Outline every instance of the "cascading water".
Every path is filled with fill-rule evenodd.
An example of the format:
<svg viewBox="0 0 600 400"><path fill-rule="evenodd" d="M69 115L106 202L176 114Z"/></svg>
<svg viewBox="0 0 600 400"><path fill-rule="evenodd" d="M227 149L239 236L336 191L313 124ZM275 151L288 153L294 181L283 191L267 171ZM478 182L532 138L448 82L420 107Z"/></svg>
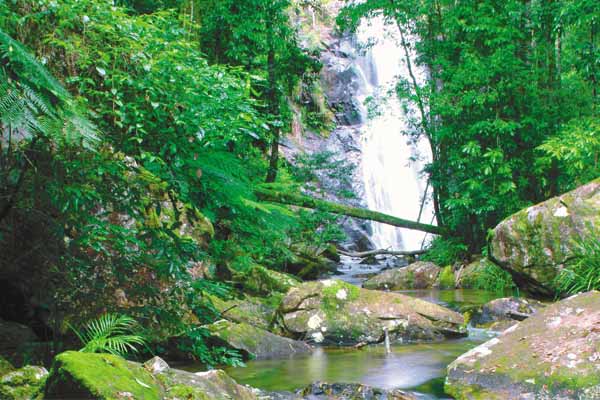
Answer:
<svg viewBox="0 0 600 400"><path fill-rule="evenodd" d="M420 217L421 222L430 223L435 222L431 205L431 201L427 200L421 211L421 203L426 190L426 181L421 173L424 163L431 159L431 153L425 139L414 141L406 133L410 131L409 115L416 111L409 106L404 108L394 92L398 76L407 79L409 75L404 55L404 49L399 45L397 27L385 25L382 19L375 18L367 25L362 25L357 38L361 43L372 42L367 52L357 60L356 66L360 71L359 76L365 81L356 97L362 103L361 112L363 120L362 139L362 169L366 201L369 208L381 212L414 221ZM373 222L372 242L381 249L408 250L420 249L425 238L424 233ZM370 118L368 108L364 104L367 99L385 98L387 100L376 105L376 114ZM425 80L425 71L413 63L413 69L419 81ZM409 56L414 60L414 53Z"/></svg>

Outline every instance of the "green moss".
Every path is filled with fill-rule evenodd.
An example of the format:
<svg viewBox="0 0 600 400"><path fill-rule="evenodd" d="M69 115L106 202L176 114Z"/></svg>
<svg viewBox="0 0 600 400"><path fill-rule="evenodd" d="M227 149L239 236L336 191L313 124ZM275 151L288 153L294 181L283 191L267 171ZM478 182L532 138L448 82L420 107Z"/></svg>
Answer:
<svg viewBox="0 0 600 400"><path fill-rule="evenodd" d="M176 385L168 389L165 399L166 400L210 400L210 397L196 388L190 386L180 385Z"/></svg>
<svg viewBox="0 0 600 400"><path fill-rule="evenodd" d="M47 372L43 367L31 366L27 366L20 369L12 371L4 375L0 381L0 398L4 400L17 400L36 399L41 398L41 389L46 380Z"/></svg>
<svg viewBox="0 0 600 400"><path fill-rule="evenodd" d="M260 265L253 265L247 272L239 273L233 278L242 285L247 292L254 294L270 295L275 292L285 293L291 288L295 286L299 283L299 280L290 275L272 270Z"/></svg>
<svg viewBox="0 0 600 400"><path fill-rule="evenodd" d="M322 309L327 316L331 317L338 313L338 310L346 303L357 299L360 295L360 289L356 286L342 281L332 280L333 283L328 286L323 286ZM338 293L342 293L339 291L345 291L347 297L343 298L338 298Z"/></svg>
<svg viewBox="0 0 600 400"><path fill-rule="evenodd" d="M119 397L118 392L127 392L132 394L133 398L148 400L161 399L161 389L151 374L139 366L129 363L121 357L105 354L94 354L69 351L58 355L55 359L46 387L46 398L52 399L80 397L100 399L115 399Z"/></svg>
<svg viewBox="0 0 600 400"><path fill-rule="evenodd" d="M4 375L9 372L14 371L14 368L12 364L7 360L1 356L0 357L0 377Z"/></svg>
<svg viewBox="0 0 600 400"><path fill-rule="evenodd" d="M452 269L452 266L445 266L441 271L439 277L439 285L441 289L451 289L455 288L455 278L454 273Z"/></svg>

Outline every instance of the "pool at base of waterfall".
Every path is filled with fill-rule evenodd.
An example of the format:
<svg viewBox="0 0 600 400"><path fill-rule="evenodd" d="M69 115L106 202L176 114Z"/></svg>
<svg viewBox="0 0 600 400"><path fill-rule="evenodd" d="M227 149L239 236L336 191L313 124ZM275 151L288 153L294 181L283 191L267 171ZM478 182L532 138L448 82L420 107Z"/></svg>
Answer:
<svg viewBox="0 0 600 400"><path fill-rule="evenodd" d="M383 345L372 345L361 349L335 348L318 348L313 354L306 356L296 356L288 359L249 361L246 367L230 368L226 370L237 382L262 389L274 391L294 391L317 381L332 383L360 383L383 389L396 388L418 393L420 399L448 399L443 390L447 366L460 355L491 338L493 334L481 329L472 329L468 338L431 343L413 343L392 346L392 352L387 354ZM401 292L403 293L449 306L456 309L482 304L494 298L503 297L502 293L494 293L471 290L414 290Z"/></svg>

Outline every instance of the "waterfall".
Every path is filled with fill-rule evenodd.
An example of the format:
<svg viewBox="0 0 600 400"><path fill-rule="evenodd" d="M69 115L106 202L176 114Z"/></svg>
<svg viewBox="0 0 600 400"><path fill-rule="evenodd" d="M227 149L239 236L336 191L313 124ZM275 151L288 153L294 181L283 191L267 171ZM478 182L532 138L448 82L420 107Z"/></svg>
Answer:
<svg viewBox="0 0 600 400"><path fill-rule="evenodd" d="M412 129L408 117L416 115L415 107L402 105L394 90L398 75L407 80L409 76L404 59L404 51L397 40L398 32L395 26L385 25L381 18L375 18L362 25L357 36L359 41L373 43L365 53L356 59L356 67L360 70L359 77L364 80L357 98L361 104L362 128L361 142L362 152L362 174L364 182L365 199L369 208L380 212L415 221L418 217L427 183L421 173L425 163L431 159L431 153L425 138L414 141L407 133ZM400 250L414 250L420 248L425 237L423 233L372 222L373 233L371 238L376 247ZM435 222L430 199L423 209L420 221L427 223ZM365 102L372 99L387 99L377 104L375 116L371 116ZM413 68L421 83L425 78L425 71L413 62Z"/></svg>

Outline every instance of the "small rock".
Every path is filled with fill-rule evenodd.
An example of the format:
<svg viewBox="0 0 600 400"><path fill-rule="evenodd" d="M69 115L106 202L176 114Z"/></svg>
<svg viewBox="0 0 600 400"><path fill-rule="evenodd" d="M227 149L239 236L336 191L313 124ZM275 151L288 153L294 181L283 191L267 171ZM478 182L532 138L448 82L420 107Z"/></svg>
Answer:
<svg viewBox="0 0 600 400"><path fill-rule="evenodd" d="M150 372L150 373L155 374L162 373L169 370L171 368L170 367L166 361L165 361L161 358L157 356L156 356L151 359L147 361L143 364L144 368Z"/></svg>

